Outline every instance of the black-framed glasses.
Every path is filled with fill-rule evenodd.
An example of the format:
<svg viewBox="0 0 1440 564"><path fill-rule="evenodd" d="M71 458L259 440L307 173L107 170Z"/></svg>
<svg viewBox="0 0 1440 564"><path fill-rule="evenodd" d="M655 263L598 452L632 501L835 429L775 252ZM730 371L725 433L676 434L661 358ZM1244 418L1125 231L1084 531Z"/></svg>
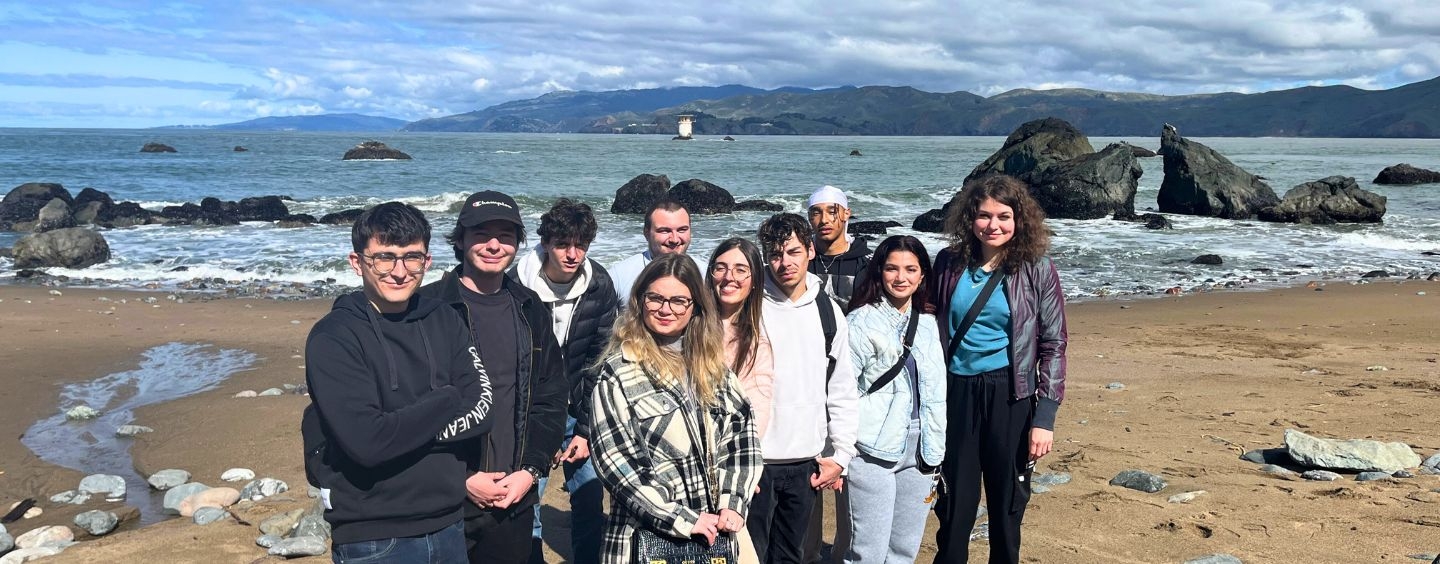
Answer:
<svg viewBox="0 0 1440 564"><path fill-rule="evenodd" d="M751 268L741 265L730 266L722 264L717 264L711 270L712 277L718 278L722 276L726 276L735 281L744 281L752 276Z"/></svg>
<svg viewBox="0 0 1440 564"><path fill-rule="evenodd" d="M694 300L688 297L679 296L667 297L651 292L646 292L643 296L644 304L647 310L651 312L658 312L664 308L667 304L673 314L680 315L686 313L693 304Z"/></svg>
<svg viewBox="0 0 1440 564"><path fill-rule="evenodd" d="M423 271L431 256L425 253L413 252L398 256L393 253L383 252L370 255L360 254L363 258L367 259L375 272L382 275L391 273L399 263L403 263L406 269L412 273L418 273Z"/></svg>

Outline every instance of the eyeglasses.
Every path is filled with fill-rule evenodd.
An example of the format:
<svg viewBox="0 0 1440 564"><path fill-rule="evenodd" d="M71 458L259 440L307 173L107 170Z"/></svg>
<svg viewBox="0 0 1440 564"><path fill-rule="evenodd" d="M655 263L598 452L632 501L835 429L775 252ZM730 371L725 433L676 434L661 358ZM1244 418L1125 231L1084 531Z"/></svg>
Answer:
<svg viewBox="0 0 1440 564"><path fill-rule="evenodd" d="M388 274L394 270L398 263L403 263L408 272L415 273L422 272L431 256L424 253L414 252L399 256L389 252L370 255L360 255L368 260L373 270L378 274L383 275Z"/></svg>
<svg viewBox="0 0 1440 564"><path fill-rule="evenodd" d="M749 267L737 265L732 267L724 264L717 264L711 270L711 276L717 278L728 275L728 277L735 281L743 281L749 278L752 274Z"/></svg>
<svg viewBox="0 0 1440 564"><path fill-rule="evenodd" d="M695 301L689 297L677 296L668 298L659 294L651 292L643 294L644 304L648 312L660 312L668 303L671 313L678 315L685 314Z"/></svg>

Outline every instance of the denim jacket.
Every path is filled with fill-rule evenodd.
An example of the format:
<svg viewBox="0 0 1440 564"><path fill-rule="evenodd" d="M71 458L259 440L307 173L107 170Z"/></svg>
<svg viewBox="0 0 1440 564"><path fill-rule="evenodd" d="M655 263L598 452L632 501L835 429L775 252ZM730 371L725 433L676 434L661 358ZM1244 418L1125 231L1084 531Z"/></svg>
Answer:
<svg viewBox="0 0 1440 564"><path fill-rule="evenodd" d="M853 365L859 374L857 380L860 396L860 429L856 446L858 450L872 457L897 463L905 450L905 442L911 418L914 391L908 374L904 369L887 385L873 394L866 394L872 383L895 364L903 351L902 341L910 312L902 313L882 300L859 308L848 314L850 352ZM912 349L919 373L921 431L919 445L922 466L939 466L945 455L946 411L946 370L935 317L930 314L921 314Z"/></svg>

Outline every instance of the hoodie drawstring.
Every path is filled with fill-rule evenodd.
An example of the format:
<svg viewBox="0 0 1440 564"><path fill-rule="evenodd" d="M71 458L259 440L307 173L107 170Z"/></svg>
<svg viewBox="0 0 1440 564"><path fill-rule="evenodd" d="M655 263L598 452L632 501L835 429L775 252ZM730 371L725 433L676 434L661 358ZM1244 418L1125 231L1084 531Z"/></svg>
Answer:
<svg viewBox="0 0 1440 564"><path fill-rule="evenodd" d="M437 374L435 357L427 333L423 324L417 324L426 353L428 363L430 388L433 390L436 389Z"/></svg>
<svg viewBox="0 0 1440 564"><path fill-rule="evenodd" d="M399 389L398 372L395 359L383 335L379 320L377 314L367 303L364 310L373 330L382 351L387 361L389 370L391 387L392 391Z"/></svg>

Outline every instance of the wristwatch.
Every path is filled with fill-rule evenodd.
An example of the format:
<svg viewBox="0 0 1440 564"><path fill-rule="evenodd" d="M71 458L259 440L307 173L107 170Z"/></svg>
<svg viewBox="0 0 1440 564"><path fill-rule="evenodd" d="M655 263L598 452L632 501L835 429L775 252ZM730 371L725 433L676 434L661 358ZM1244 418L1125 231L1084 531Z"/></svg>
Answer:
<svg viewBox="0 0 1440 564"><path fill-rule="evenodd" d="M531 465L521 465L520 469L530 474L533 480L532 486L537 485L543 475L539 469Z"/></svg>

